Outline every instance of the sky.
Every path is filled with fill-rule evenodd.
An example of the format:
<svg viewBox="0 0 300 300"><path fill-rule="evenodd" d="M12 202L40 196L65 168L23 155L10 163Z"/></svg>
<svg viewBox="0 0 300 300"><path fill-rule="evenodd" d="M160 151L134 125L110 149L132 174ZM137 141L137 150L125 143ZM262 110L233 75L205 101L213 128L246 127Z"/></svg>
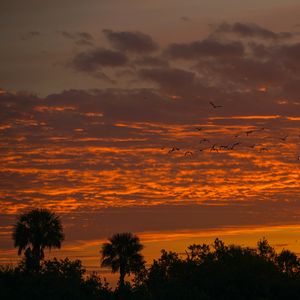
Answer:
<svg viewBox="0 0 300 300"><path fill-rule="evenodd" d="M45 2L30 0L23 2L13 0L0 2L1 43L0 58L0 263L14 263L19 259L10 236L18 215L33 208L49 208L62 218L66 239L61 250L47 254L81 259L87 268L99 270L100 246L113 233L130 231L139 235L146 246L144 253L148 262L157 257L163 248L181 252L191 243L212 242L214 238L221 237L227 242L253 246L264 235L276 249L288 248L299 253L300 215L300 25L300 1L274 0L247 1L227 0L201 1L197 0L135 1L69 0Z"/></svg>

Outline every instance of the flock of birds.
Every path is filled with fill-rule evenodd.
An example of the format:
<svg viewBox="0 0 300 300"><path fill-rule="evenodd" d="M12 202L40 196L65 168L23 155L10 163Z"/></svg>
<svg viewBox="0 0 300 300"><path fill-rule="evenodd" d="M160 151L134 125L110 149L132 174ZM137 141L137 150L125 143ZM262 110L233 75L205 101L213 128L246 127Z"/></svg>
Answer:
<svg viewBox="0 0 300 300"><path fill-rule="evenodd" d="M233 141L225 144L214 142L210 139L203 137L199 140L199 145L202 147L195 149L191 150L183 149L178 146L172 146L171 148L167 148L167 153L170 154L178 152L182 152L185 157L191 157L197 152L209 151L210 152L217 152L241 149L241 145L245 148L256 150L258 152L269 152L271 147L266 146L266 141L268 137L264 137L262 143L255 143L249 144L249 141L239 141L236 139L243 137L249 138L256 135L258 133L266 131L267 129L266 127L262 127L258 128L251 129L234 134ZM276 146L277 150L279 148L278 142L284 143L288 142L289 134L286 134L282 136L275 137ZM209 103L213 109L218 109L223 107L222 105L218 105L210 101ZM204 127L194 127L199 132L205 132ZM295 155L296 160L300 161L300 153ZM162 146L161 150L165 150L166 148ZM300 141L300 134L298 134L298 138Z"/></svg>

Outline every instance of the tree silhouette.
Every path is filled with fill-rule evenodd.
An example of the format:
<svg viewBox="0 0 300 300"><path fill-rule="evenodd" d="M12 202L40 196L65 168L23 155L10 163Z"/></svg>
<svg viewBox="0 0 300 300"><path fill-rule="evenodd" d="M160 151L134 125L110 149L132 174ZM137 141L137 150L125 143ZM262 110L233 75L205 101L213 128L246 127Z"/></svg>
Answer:
<svg viewBox="0 0 300 300"><path fill-rule="evenodd" d="M131 233L118 233L110 237L109 242L103 244L101 250L102 258L101 267L111 267L113 273L118 272L120 273L119 284L120 289L123 289L125 286L125 276L131 273L136 273L140 271L144 266L144 261L143 257L140 253L143 248L143 246L140 242L139 238Z"/></svg>
<svg viewBox="0 0 300 300"><path fill-rule="evenodd" d="M44 248L61 248L61 243L64 239L63 228L60 219L52 212L46 209L34 209L27 213L24 213L19 216L16 225L14 226L13 233L14 246L18 248L18 255L22 255L23 250L25 255L25 262L26 266L29 270L38 271L40 268L40 262L44 257Z"/></svg>
<svg viewBox="0 0 300 300"><path fill-rule="evenodd" d="M274 248L270 246L266 238L262 238L264 239L259 240L257 244L257 251L258 255L262 257L266 260L270 261L274 261L276 254Z"/></svg>
<svg viewBox="0 0 300 300"><path fill-rule="evenodd" d="M289 276L292 276L298 273L299 272L300 262L296 254L292 252L289 250L282 250L280 254L276 257L277 263L281 271Z"/></svg>

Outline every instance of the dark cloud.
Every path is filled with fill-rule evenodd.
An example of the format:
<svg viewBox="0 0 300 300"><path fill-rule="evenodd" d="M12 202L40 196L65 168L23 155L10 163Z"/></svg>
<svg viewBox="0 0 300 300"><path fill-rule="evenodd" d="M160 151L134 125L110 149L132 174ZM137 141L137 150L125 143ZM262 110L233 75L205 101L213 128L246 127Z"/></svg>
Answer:
<svg viewBox="0 0 300 300"><path fill-rule="evenodd" d="M235 85L243 84L249 87L267 85L280 85L286 78L285 70L281 64L272 60L259 60L252 58L242 57L244 58L237 58L233 60L219 59L212 61L201 60L196 67L199 73L213 78L214 81L224 82L221 85L225 85L230 82Z"/></svg>
<svg viewBox="0 0 300 300"><path fill-rule="evenodd" d="M142 57L133 61L134 65L140 66L155 67L167 67L169 66L169 62L166 60L160 57L147 56L143 56L145 57Z"/></svg>
<svg viewBox="0 0 300 300"><path fill-rule="evenodd" d="M138 232L163 232L189 230L204 230L241 227L254 226L271 226L282 224L293 224L299 217L299 202L295 201L290 202L265 200L261 201L245 201L241 202L237 201L220 205L218 200L211 201L197 205L163 205L151 206L151 205L127 207L110 207L87 212L82 211L78 211L74 213L62 214L62 218L68 240L89 240L106 238L117 232L125 231ZM8 225L13 226L16 216L2 214L1 218L3 225Z"/></svg>
<svg viewBox="0 0 300 300"><path fill-rule="evenodd" d="M83 91L77 90L64 91L63 93L50 95L45 99L48 106L75 106L77 111L84 113L94 112L95 113L102 113L101 121L111 123L119 121L159 121L163 119L171 101L167 101L154 91L150 89L109 89L105 90ZM111 130L106 132L111 134ZM80 119L84 118L80 115ZM99 126L97 130L99 131Z"/></svg>
<svg viewBox="0 0 300 300"><path fill-rule="evenodd" d="M154 83L159 87L160 92L162 96L167 95L172 99L178 100L174 106L174 110L179 104L187 114L187 120L192 112L195 107L194 106L198 107L198 108L203 106L203 100L209 95L212 97L214 97L218 91L214 91L209 87L207 86L197 77L195 72L188 71L183 69L166 67L164 68L146 68L138 70L138 75L140 79Z"/></svg>
<svg viewBox="0 0 300 300"><path fill-rule="evenodd" d="M250 51L253 56L262 59L270 59L271 52L271 48L264 44L253 42L249 42L248 45Z"/></svg>
<svg viewBox="0 0 300 300"><path fill-rule="evenodd" d="M39 98L33 94L22 92L15 93L7 92L2 92L0 95L0 124L6 124L5 122L9 121L20 120L30 118L33 107L39 102Z"/></svg>
<svg viewBox="0 0 300 300"><path fill-rule="evenodd" d="M291 100L300 104L300 79L297 78L297 79L290 80L286 82L282 85L282 98L290 99Z"/></svg>
<svg viewBox="0 0 300 300"><path fill-rule="evenodd" d="M139 74L141 78L145 80L149 80L156 83L160 86L168 90L172 90L176 87L181 87L190 86L193 82L195 79L195 74L192 72L186 71L181 69L165 68L154 68L152 69L143 69L139 71Z"/></svg>
<svg viewBox="0 0 300 300"><path fill-rule="evenodd" d="M25 41L28 40L33 39L31 38L39 37L41 36L41 32L39 31L32 31L24 33L21 35L21 39Z"/></svg>
<svg viewBox="0 0 300 300"><path fill-rule="evenodd" d="M187 22L191 21L191 19L185 16L183 16L179 19L181 19L181 21Z"/></svg>
<svg viewBox="0 0 300 300"><path fill-rule="evenodd" d="M87 45L92 46L94 43L94 38L90 33L86 32L70 32L62 30L60 30L56 32L61 35L63 37L67 39L74 40L75 44L80 45Z"/></svg>
<svg viewBox="0 0 300 300"><path fill-rule="evenodd" d="M271 52L274 58L274 60L276 59L282 62L286 68L290 71L292 71L295 76L300 76L300 43L292 43L294 44L282 45L278 46Z"/></svg>
<svg viewBox="0 0 300 300"><path fill-rule="evenodd" d="M286 56L285 57L295 61L298 62L300 61L300 43L293 43L295 44L284 45L279 48L282 55Z"/></svg>
<svg viewBox="0 0 300 300"><path fill-rule="evenodd" d="M159 49L158 44L153 40L151 36L145 34L137 31L136 32L128 31L124 31L120 32L114 31L107 29L103 30L103 32L106 37L113 47L119 50L127 52L131 52L137 54L145 54L153 52Z"/></svg>
<svg viewBox="0 0 300 300"><path fill-rule="evenodd" d="M71 65L74 69L78 71L91 73L99 70L104 67L119 67L124 66L128 63L128 59L125 54L120 52L102 48L94 48L94 49L79 53L72 59Z"/></svg>
<svg viewBox="0 0 300 300"><path fill-rule="evenodd" d="M242 43L238 41L221 41L214 39L208 39L189 43L185 43L177 44L175 43L168 46L165 52L170 58L175 59L184 59L191 60L200 59L204 57L221 57L229 59L232 58L239 57L243 56L244 52L244 47Z"/></svg>
<svg viewBox="0 0 300 300"><path fill-rule="evenodd" d="M197 41L186 43L175 43L168 45L164 52L165 57L169 59L175 64L177 59L186 60L185 65L185 71L190 72L195 72L195 79L186 84L190 88L183 91L190 97L194 94L199 93L203 94L203 90L199 89L193 82L197 81L198 86L203 85L207 87L214 87L216 91L210 91L204 95L216 97L221 90L228 91L231 89L241 90L254 89L258 90L262 89L268 90L275 97L284 97L280 92L282 85L287 86L286 82L293 82L297 81L300 75L300 42L291 39L287 44L286 38L297 36L293 33L276 33L254 24L238 23L231 24L223 23L207 38ZM166 79L156 77L156 81L162 87L166 87L166 82L172 82L172 75L169 73L164 75ZM239 37L252 38L258 38L255 40L246 40L238 39ZM191 66L186 65L189 61L196 62ZM235 35L228 36L224 33L234 33ZM155 81L153 75L147 78ZM181 90L174 84L175 90ZM183 77L183 86L185 81Z"/></svg>
<svg viewBox="0 0 300 300"><path fill-rule="evenodd" d="M298 79L300 75L300 42L294 42L292 43L278 43L275 45L264 45L257 43L250 43L249 47L252 52L253 57L256 61L260 61L261 63L268 62L270 66L270 73L272 69L271 65L276 66L281 66L278 70L281 74L283 83L289 81L293 81Z"/></svg>
<svg viewBox="0 0 300 300"><path fill-rule="evenodd" d="M269 40L286 39L291 38L295 35L289 32L284 32L276 33L272 31L253 23L243 23L237 22L232 24L224 23L220 24L215 30L212 34L232 33L238 35L239 37L246 38L257 38Z"/></svg>
<svg viewBox="0 0 300 300"><path fill-rule="evenodd" d="M189 230L200 230L222 228L240 226L258 225L262 226L279 224L283 222L286 224L293 224L293 220L299 217L299 203L293 201L289 204L279 201L271 203L270 199L264 201L258 202L245 201L242 205L238 202L234 201L225 205L218 205L218 201L196 205L165 205L136 207L110 208L87 214L79 214L75 217L77 221L69 220L67 215L64 222L75 224L69 227L67 233L73 239L83 240L88 239L105 238L116 232L125 231L140 232ZM290 215L283 210L289 210L291 205L294 212ZM90 230L83 232L82 228L84 223ZM104 229L102 224L106 224ZM153 222L154 218L157 221Z"/></svg>

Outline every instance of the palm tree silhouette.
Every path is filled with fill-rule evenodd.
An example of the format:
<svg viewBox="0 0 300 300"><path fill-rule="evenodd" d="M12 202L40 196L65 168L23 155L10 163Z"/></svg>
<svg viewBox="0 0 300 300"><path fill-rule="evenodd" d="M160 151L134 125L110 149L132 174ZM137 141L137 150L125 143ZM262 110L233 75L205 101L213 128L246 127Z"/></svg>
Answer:
<svg viewBox="0 0 300 300"><path fill-rule="evenodd" d="M114 273L119 271L120 275L119 280L119 285L120 289L124 288L125 284L124 280L126 275L130 275L130 273L136 273L141 270L144 266L144 261L143 257L139 252L144 248L137 236L127 232L128 233L118 233L109 238L109 242L103 244L100 252L102 255L102 260L101 267L111 267L113 273Z"/></svg>
<svg viewBox="0 0 300 300"><path fill-rule="evenodd" d="M44 257L44 248L61 248L61 243L64 239L63 228L60 219L52 212L46 209L34 209L27 213L24 213L19 216L16 225L14 226L13 233L14 246L18 248L18 255L21 255L24 250L26 266L34 271L38 271L40 267L40 262Z"/></svg>

